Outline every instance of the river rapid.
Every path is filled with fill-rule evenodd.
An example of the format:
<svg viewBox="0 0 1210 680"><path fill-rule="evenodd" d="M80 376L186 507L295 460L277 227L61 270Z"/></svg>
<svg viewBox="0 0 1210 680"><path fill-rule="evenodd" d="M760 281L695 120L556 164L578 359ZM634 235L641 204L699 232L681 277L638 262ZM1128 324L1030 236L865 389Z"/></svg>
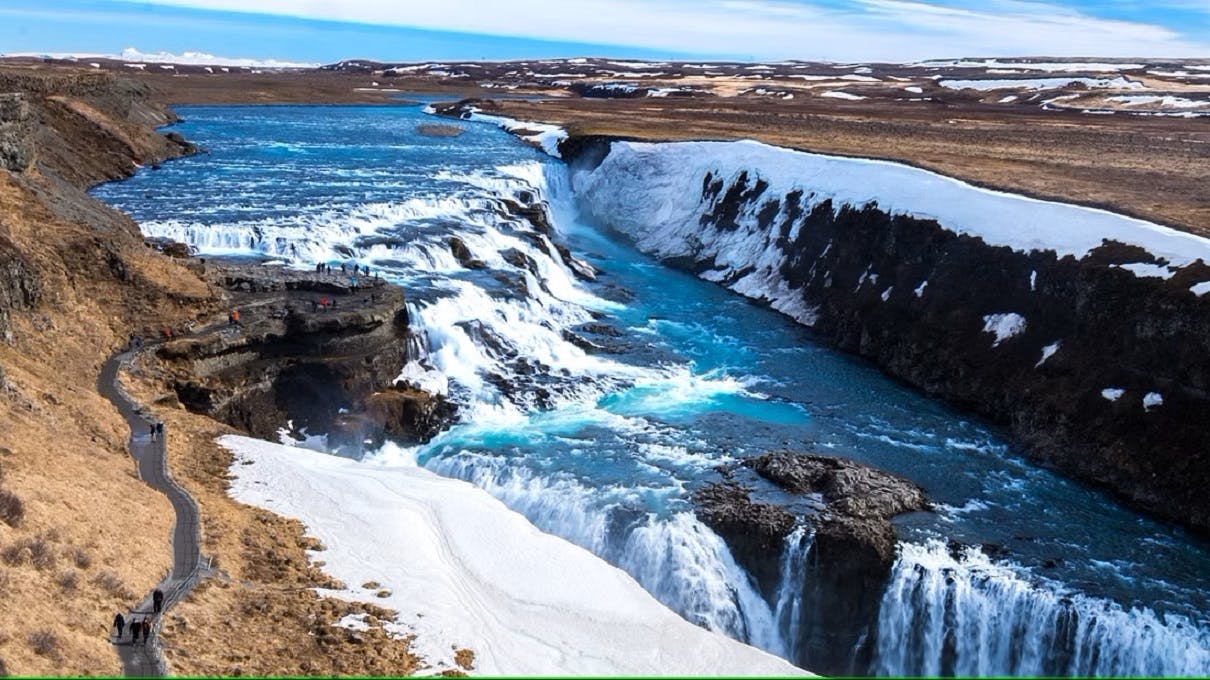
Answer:
<svg viewBox="0 0 1210 680"><path fill-rule="evenodd" d="M1204 542L1133 513L1101 494L1029 464L992 429L895 383L870 366L817 344L793 319L644 256L618 234L582 218L564 165L489 124L468 123L459 137L424 137L415 126L433 120L416 107L255 107L181 107L177 130L209 151L96 189L96 196L132 214L147 235L183 240L205 254L272 256L306 269L321 261L363 263L406 289L415 338L405 372L448 394L460 407L458 423L426 445L364 452L365 459L387 465L413 459L433 471L471 481L548 532L574 542L627 571L658 599L687 619L812 667L798 650L792 609L802 603L802 562L810 540L793 541L782 561L784 582L773 598L761 595L718 537L694 517L688 495L718 477L717 467L777 448L811 450L852 459L908 477L925 488L937 510L903 517L896 523L903 543L878 615L871 674L1210 675L1210 550ZM501 209L501 199L547 203L554 232L549 238ZM595 282L578 277L551 245L551 237L600 271ZM449 236L457 236L486 268L466 270L450 251Z"/></svg>

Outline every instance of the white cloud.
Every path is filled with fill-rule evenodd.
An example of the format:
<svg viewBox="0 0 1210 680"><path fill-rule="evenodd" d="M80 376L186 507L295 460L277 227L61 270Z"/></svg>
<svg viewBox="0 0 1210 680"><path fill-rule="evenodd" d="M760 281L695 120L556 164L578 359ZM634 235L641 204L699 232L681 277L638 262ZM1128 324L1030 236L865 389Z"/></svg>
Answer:
<svg viewBox="0 0 1210 680"><path fill-rule="evenodd" d="M1019 0L990 0L973 9L947 7L916 0L853 0L843 9L786 0L584 0L517 0L489 3L478 0L445 0L440 3L402 2L386 0L150 0L158 4L475 33L650 48L687 53L778 59L827 59L839 61L898 61L957 56L1193 56L1210 54L1210 42L1193 41L1161 25L1097 18L1059 5Z"/></svg>

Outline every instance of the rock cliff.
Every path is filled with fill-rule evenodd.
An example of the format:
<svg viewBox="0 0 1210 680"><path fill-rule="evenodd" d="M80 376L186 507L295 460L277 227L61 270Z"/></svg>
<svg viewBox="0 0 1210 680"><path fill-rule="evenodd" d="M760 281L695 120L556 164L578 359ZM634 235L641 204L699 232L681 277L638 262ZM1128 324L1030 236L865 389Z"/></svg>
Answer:
<svg viewBox="0 0 1210 680"><path fill-rule="evenodd" d="M728 481L708 486L693 494L697 515L726 541L737 561L751 574L770 606L775 606L783 588L802 592L802 606L794 626L800 637L792 642L794 663L826 674L855 674L867 670L873 650L867 645L876 623L880 601L896 555L896 534L890 520L895 515L928 508L923 491L907 480L844 459L789 451L777 451L744 461L741 470L727 470ZM788 540L798 525L809 525L811 538L801 573L788 572L790 578L802 578L801 583L786 583L785 552L803 549ZM806 513L792 511L782 504L759 500L769 485L799 497L813 510Z"/></svg>
<svg viewBox="0 0 1210 680"><path fill-rule="evenodd" d="M1210 532L1210 436L1210 299L1195 292L1210 281L1210 266L1199 260L1178 268L1140 248L1107 239L1082 257L991 245L979 237L947 229L936 221L886 211L875 202L853 205L811 195L811 178L802 178L803 189L776 194L756 167L741 171L704 172L691 178L697 194L690 223L674 226L679 252L665 260L758 299L764 299L810 327L818 340L868 359L890 374L930 394L1001 425L1032 459L1109 490L1130 504L1203 533ZM620 183L630 193L614 196L613 208L630 201L628 233L640 240L646 232L669 228L648 205L663 188ZM576 173L596 168L611 151L612 140L584 137L570 139L560 148ZM753 250L718 252L719 244L744 240ZM617 212L595 217L616 225Z"/></svg>
<svg viewBox="0 0 1210 680"><path fill-rule="evenodd" d="M454 408L442 398L419 390L392 387L407 358L408 317L403 291L396 286L359 284L357 288L338 275L321 276L246 263L210 263L208 275L219 285L229 289L229 304L241 312L240 322L216 326L163 344L155 352L170 375L165 378L182 405L262 438L277 439L279 428L292 421L296 433L331 433L333 445L357 448L368 438L380 445L386 434L401 440L426 439L450 422Z"/></svg>

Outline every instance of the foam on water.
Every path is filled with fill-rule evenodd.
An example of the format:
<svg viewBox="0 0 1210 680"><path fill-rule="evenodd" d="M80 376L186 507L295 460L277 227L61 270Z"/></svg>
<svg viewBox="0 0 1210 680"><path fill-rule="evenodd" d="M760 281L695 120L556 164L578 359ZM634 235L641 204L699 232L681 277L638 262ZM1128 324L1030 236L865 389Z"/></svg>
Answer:
<svg viewBox="0 0 1210 680"><path fill-rule="evenodd" d="M881 607L876 672L890 675L1161 676L1203 676L1210 672L1210 632L1180 615L1158 615L1148 608L1127 606L1073 592L1059 584L1036 578L1025 569L993 562L979 550L967 549L955 556L940 540L922 544L903 544Z"/></svg>
<svg viewBox="0 0 1210 680"><path fill-rule="evenodd" d="M98 193L133 212L147 234L183 240L207 253L256 253L281 257L304 269L319 261L365 263L406 288L412 335L399 377L457 402L460 421L421 447L386 446L367 455L367 465L414 465L473 482L546 531L568 539L627 571L656 598L689 620L800 662L799 631L812 536L804 525L789 537L781 562L781 585L767 601L718 537L694 516L688 493L716 476L715 467L778 447L806 443L911 477L929 489L941 512L902 525L905 543L881 607L876 671L892 674L956 672L1027 673L1210 672L1205 663L1208 559L1203 549L1106 501L1016 460L995 434L899 387L867 367L812 345L792 323L695 279L672 272L582 221L566 170L487 125L473 125L458 139L411 138L406 112L289 109L202 109L185 112L212 156L179 161ZM949 536L1012 545L1015 561L1037 565L1053 553L1064 556L1050 581L974 552L954 558L928 538ZM733 289L758 296L775 288L775 262L761 260L753 272L729 282ZM572 334L602 323L625 351L586 351ZM552 236L602 271L599 282L579 280L551 242ZM549 209L550 234L512 213L505 200ZM486 268L468 271L450 251L449 238L456 235ZM783 312L807 324L810 310L784 306ZM278 149L262 149L264 139L295 140ZM628 206L659 214L660 206ZM719 269L742 269L727 259Z"/></svg>

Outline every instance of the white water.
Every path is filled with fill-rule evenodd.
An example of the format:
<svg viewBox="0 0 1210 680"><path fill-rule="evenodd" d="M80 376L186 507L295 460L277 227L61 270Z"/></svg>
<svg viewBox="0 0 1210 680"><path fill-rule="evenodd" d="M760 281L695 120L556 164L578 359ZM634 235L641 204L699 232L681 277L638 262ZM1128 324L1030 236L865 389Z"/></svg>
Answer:
<svg viewBox="0 0 1210 680"><path fill-rule="evenodd" d="M460 406L460 423L422 448L382 450L370 458L383 464L418 460L432 470L472 481L550 533L569 539L625 569L651 593L689 620L795 659L802 588L810 542L800 534L782 558L783 584L771 602L764 601L719 537L695 519L685 498L688 484L711 476L713 468L784 436L805 439L808 429L781 426L806 419L797 406L779 405L760 391L777 393L777 380L794 386L796 401L818 400L810 416L842 423L829 431L816 424L809 434L839 444L838 454L859 456L883 446L874 439L911 444L882 447L890 464L904 451L921 475L939 460L962 459L937 475L939 494L955 488L955 505L991 512L1017 499L1045 498L1054 488L996 462L985 476L979 446L956 453L950 442L989 437L946 414L919 420L901 418L902 409L924 414L929 406L838 362L811 364L811 349L794 333L758 338L769 318L738 312L716 299L689 324L657 304L664 294L684 305L707 294L697 288L677 292L678 278L664 270L633 306L603 298L601 289L578 281L527 222L503 216L497 197L537 196L548 201L556 230L576 230L576 202L563 166L528 160L477 170L448 169L437 174L441 188L391 198L380 193L358 205L307 201L278 215L209 223L181 210L141 222L149 234L179 238L210 252L265 253L288 257L305 269L320 260L365 262L406 287L414 332L405 378L445 389ZM1042 666L1035 659L1067 654L1043 624L1021 627L1055 608L1052 589L1020 575L1016 598L1001 601L975 566L912 562L919 546L907 546L882 611L888 625L879 640L879 671L901 674L954 665L946 641L961 630L963 669L981 662L995 674ZM1143 607L1123 610L1109 599L1080 595L1080 605L1112 625L1087 626L1090 649L1072 669L1131 668L1168 652L1204 675L1206 642L1200 629ZM687 237L696 223L701 176L685 185L674 163L659 177L640 167L622 169L598 188L643 186L611 204L627 220L671 224ZM727 283L755 252L757 268L730 285L740 293L773 298L775 308L808 323L811 310L799 308L774 274L781 254L751 228L754 215L740 215L742 228L709 244L724 256L714 278ZM589 353L564 338L563 332L602 314L629 333L677 345L682 354L668 358L650 346L622 355ZM971 591L987 594L962 600L985 622L986 632L974 633L974 617L946 624L944 587L913 598L911 578L970 571ZM694 430L682 426L689 418L742 407L760 414L731 433L735 420L710 421ZM743 352L755 352L809 365L810 379L750 361ZM449 252L448 236L458 235L489 270L466 271ZM896 620L908 631L931 631L927 642L897 645ZM1072 529L1053 528L1058 540L1091 542L1076 536L1094 525L1084 519ZM504 260L499 251L513 247L533 261L533 272ZM1028 486L981 496L981 484L1001 479ZM648 262L606 261L605 268L655 268ZM493 278L496 272L524 282L527 293ZM665 234L644 247L683 247ZM200 160L185 160L155 174L161 178ZM940 518L965 527L975 512ZM1162 631L1131 637L1127 631L1149 625ZM1029 640L1004 652L996 640ZM968 473L981 478L974 488L961 484ZM740 361L706 355L733 351ZM1021 574L1013 566L991 565L1010 574ZM889 395L886 402L870 400L868 394ZM856 441L835 432L854 429ZM626 254L599 246L614 259ZM729 375L731 362L747 371ZM774 376L757 383L753 372ZM704 359L700 370L686 356ZM1031 520L1020 513L1014 527Z"/></svg>
<svg viewBox="0 0 1210 680"><path fill-rule="evenodd" d="M1204 676L1210 671L1210 634L1180 615L1159 616L1147 608L1128 608L1073 592L1056 583L1039 580L1023 569L993 562L977 550L967 549L956 559L940 541L925 544L903 544L881 607L876 670L879 674L935 676L940 675Z"/></svg>
<svg viewBox="0 0 1210 680"><path fill-rule="evenodd" d="M242 501L299 519L326 548L314 555L325 562L323 568L348 586L325 594L352 600L371 601L399 612L399 618L383 627L393 634L413 637L411 649L429 663L429 672L453 668L453 650L464 646L475 652L475 672L486 674L571 675L605 674L782 675L800 672L785 661L688 623L660 605L628 576L573 545L542 532L478 488L411 466L378 466L244 437L224 436L218 441L233 452L231 495ZM375 589L355 585L375 581ZM353 619L345 625L366 625Z"/></svg>

